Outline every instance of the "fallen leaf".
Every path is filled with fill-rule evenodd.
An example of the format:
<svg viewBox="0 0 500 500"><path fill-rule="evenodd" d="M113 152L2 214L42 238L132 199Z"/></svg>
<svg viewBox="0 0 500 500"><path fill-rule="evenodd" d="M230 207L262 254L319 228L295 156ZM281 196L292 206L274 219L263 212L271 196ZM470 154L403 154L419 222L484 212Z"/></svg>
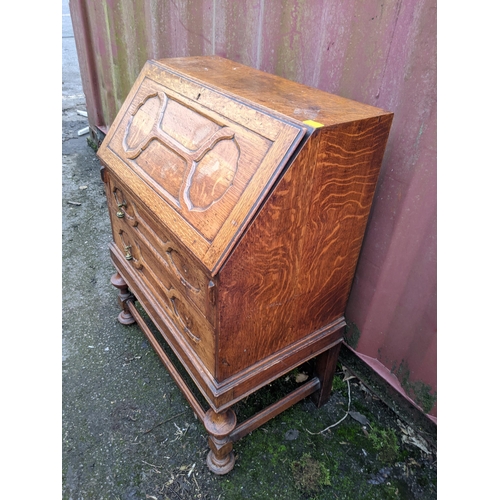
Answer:
<svg viewBox="0 0 500 500"><path fill-rule="evenodd" d="M307 374L303 373L299 373L295 378L296 383L300 383L303 382L309 378L309 376Z"/></svg>
<svg viewBox="0 0 500 500"><path fill-rule="evenodd" d="M427 454L431 454L431 452L428 448L424 440L420 438L417 436L402 436L402 442L406 442L407 443L412 444L417 447L423 451Z"/></svg>
<svg viewBox="0 0 500 500"><path fill-rule="evenodd" d="M374 398L374 396L370 390L362 383L360 383L359 386L360 390L361 390L373 398Z"/></svg>
<svg viewBox="0 0 500 500"><path fill-rule="evenodd" d="M432 454L428 447L424 439L417 435L413 429L409 426L405 426L398 420L398 424L403 434L402 437L402 442L404 443L411 444L417 447L423 451L427 454Z"/></svg>
<svg viewBox="0 0 500 500"><path fill-rule="evenodd" d="M342 370L344 374L343 382L344 381L345 381L357 378L353 375L352 374L346 367L343 367Z"/></svg>
<svg viewBox="0 0 500 500"><path fill-rule="evenodd" d="M370 425L369 422L369 421L365 416L358 412L354 411L350 411L349 414L353 419L357 421L363 425Z"/></svg>

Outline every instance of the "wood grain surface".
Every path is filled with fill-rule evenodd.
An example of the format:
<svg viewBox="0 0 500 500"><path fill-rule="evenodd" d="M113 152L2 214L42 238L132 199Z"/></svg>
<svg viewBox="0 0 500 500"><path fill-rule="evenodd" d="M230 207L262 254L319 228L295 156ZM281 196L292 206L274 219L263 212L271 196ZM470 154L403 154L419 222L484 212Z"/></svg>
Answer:
<svg viewBox="0 0 500 500"><path fill-rule="evenodd" d="M263 109L256 104L232 98L202 82L197 82L179 76L157 62L148 62L130 93L99 149L98 155L102 162L131 188L148 208L160 218L163 224L171 228L214 276L258 206L258 200L269 190L308 128L302 123Z"/></svg>
<svg viewBox="0 0 500 500"><path fill-rule="evenodd" d="M245 100L254 106L258 105L295 120L302 122L309 119L319 122L326 126L330 126L387 114L384 110L330 93L261 71L253 69L236 62L215 55L209 56L161 59L158 62L167 67L184 79L188 77L196 82L204 82L221 90L224 95L230 95L239 100Z"/></svg>
<svg viewBox="0 0 500 500"><path fill-rule="evenodd" d="M362 241L392 116L388 115L329 128L320 128L311 137L292 163L220 272L220 323L218 377L223 379L292 342L341 317L344 313Z"/></svg>
<svg viewBox="0 0 500 500"><path fill-rule="evenodd" d="M392 120L392 113L332 95L216 57L202 57L147 62L99 150L113 232L111 255L118 272L179 358L215 413L225 412L238 401L306 361L317 357L315 400L320 406L327 400L345 324L344 315ZM253 428L313 390L311 386L256 417L245 429Z"/></svg>

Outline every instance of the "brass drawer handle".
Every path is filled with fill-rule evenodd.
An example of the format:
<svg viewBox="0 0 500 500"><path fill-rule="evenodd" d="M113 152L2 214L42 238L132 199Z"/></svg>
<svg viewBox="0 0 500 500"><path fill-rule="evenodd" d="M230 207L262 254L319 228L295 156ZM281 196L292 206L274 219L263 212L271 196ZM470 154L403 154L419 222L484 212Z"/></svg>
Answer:
<svg viewBox="0 0 500 500"><path fill-rule="evenodd" d="M125 246L125 259L128 260L132 260L133 258L131 251L132 246Z"/></svg>
<svg viewBox="0 0 500 500"><path fill-rule="evenodd" d="M120 210L116 213L117 217L119 218L123 218L125 215L124 211L120 209L123 208L127 208L127 204L125 200L121 201L123 202L117 204L117 205Z"/></svg>

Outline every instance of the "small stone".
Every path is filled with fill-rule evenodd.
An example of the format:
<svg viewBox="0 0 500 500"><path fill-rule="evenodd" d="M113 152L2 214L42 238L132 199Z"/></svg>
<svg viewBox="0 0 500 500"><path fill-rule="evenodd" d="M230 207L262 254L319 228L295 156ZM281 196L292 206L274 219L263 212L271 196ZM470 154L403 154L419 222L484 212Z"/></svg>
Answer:
<svg viewBox="0 0 500 500"><path fill-rule="evenodd" d="M288 430L285 434L285 439L288 440L293 440L297 439L299 435L299 431L296 429L290 429L292 430Z"/></svg>

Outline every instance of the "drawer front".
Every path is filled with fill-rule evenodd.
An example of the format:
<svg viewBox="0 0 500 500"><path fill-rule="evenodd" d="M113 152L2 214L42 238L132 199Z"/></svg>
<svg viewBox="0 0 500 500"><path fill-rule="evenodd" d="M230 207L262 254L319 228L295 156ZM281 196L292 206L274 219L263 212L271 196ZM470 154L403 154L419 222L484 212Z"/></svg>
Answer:
<svg viewBox="0 0 500 500"><path fill-rule="evenodd" d="M169 318L175 327L173 332L181 342L190 346L203 362L205 366L213 371L215 355L215 342L214 329L208 321L184 296L176 287L177 283L164 273L164 265L158 259L151 247L143 242L125 222L120 220L112 224L114 241L117 247L117 251L121 253L130 269L131 274L137 276L144 286L153 295L163 311Z"/></svg>
<svg viewBox="0 0 500 500"><path fill-rule="evenodd" d="M128 192L124 189L110 176L108 192L112 224L122 229L127 229L127 233L141 243L142 248L149 247L148 252L154 256L160 268L158 272L158 277L166 277L174 285L176 289L198 308L211 324L215 325L215 285L210 276L205 273L201 266L171 234L149 214L148 210ZM119 247L120 242L115 240Z"/></svg>

